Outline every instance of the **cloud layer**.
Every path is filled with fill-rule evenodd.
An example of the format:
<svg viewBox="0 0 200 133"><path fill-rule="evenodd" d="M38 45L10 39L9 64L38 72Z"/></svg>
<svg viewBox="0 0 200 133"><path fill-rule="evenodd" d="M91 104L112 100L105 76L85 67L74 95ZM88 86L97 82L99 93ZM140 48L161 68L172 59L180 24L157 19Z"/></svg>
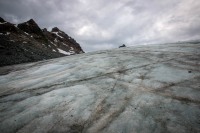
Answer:
<svg viewBox="0 0 200 133"><path fill-rule="evenodd" d="M0 0L0 15L5 19L14 23L19 23L32 18L38 23L41 28L47 27L49 29L56 26L58 27L76 39L81 45L85 51L94 51L104 49L116 48L122 44L133 45L151 43L160 43L196 39L200 39L200 0L167 0L163 1L157 0L108 0L43 0Z"/></svg>

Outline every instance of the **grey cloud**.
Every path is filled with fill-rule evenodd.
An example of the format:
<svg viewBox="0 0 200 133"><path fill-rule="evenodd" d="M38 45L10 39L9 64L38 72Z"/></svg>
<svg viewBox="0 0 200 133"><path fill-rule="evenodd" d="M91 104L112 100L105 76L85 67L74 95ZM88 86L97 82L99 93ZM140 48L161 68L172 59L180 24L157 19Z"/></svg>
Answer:
<svg viewBox="0 0 200 133"><path fill-rule="evenodd" d="M104 49L116 48L123 43L130 45L149 43L160 43L165 42L187 40L200 38L200 14L199 16L200 8L200 2L197 0L167 0L163 1L157 0L116 0L75 0L26 0L0 0L0 16L4 17L7 20L16 23L25 21L31 18L35 19L41 28L47 27L49 30L56 25L58 27L76 39L86 51L92 51Z"/></svg>

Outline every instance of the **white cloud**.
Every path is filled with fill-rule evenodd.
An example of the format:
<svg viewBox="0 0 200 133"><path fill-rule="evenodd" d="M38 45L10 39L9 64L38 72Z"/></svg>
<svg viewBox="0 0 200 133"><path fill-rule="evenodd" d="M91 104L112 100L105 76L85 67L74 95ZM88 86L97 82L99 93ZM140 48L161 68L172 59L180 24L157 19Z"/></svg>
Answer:
<svg viewBox="0 0 200 133"><path fill-rule="evenodd" d="M90 51L104 49L116 48L123 43L129 45L149 43L155 43L175 41L183 40L196 39L200 39L200 1L196 0L167 0L163 1L157 0L108 0L56 0L27 0L26 2L23 0L8 0L4 1L0 1L0 15L6 19L15 23L25 21L31 18L35 19L42 28L46 27L49 29L53 27L58 27L76 39L86 51Z"/></svg>

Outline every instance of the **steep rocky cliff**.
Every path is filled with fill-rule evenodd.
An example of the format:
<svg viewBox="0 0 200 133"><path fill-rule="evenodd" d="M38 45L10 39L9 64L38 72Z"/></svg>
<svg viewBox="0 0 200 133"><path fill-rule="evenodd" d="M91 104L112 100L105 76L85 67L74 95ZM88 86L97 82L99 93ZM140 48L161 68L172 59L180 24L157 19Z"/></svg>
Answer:
<svg viewBox="0 0 200 133"><path fill-rule="evenodd" d="M64 56L69 55L84 53L84 52L80 46L73 38L69 36L65 33L57 28L53 28L51 32L46 29L42 30L40 28L37 24L32 18L28 21L17 25L7 22L2 18L0 18L0 66L2 66L22 63L42 60L60 57Z"/></svg>

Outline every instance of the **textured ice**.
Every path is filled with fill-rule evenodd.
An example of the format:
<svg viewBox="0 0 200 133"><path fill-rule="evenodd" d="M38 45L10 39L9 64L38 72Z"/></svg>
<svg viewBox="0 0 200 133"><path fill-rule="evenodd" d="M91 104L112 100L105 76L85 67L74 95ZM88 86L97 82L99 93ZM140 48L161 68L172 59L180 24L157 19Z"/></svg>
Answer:
<svg viewBox="0 0 200 133"><path fill-rule="evenodd" d="M33 132L37 133L54 132L66 132L73 133L77 132L90 133L143 133L153 132L157 133L164 132L200 132L200 42L187 42L183 43L158 45L149 45L95 52L42 61L33 63L2 67L0 69L0 129L1 133L16 133Z"/></svg>

